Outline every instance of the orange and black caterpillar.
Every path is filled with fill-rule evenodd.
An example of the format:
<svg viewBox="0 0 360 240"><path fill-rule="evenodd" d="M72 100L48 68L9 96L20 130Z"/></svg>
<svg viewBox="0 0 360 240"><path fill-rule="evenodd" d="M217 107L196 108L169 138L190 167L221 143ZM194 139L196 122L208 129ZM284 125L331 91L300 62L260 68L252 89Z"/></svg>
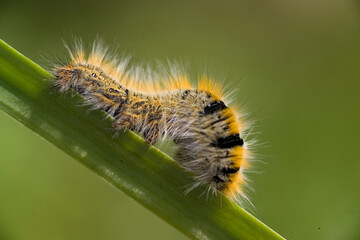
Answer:
<svg viewBox="0 0 360 240"><path fill-rule="evenodd" d="M116 130L129 129L142 133L144 137L150 144L154 144L160 136L167 135L175 142L178 148L175 158L183 167L194 174L196 181L190 190L202 184L208 184L210 190L216 193L220 191L233 200L239 200L237 196L245 197L243 188L247 180L243 174L247 167L246 157L247 153L241 133L244 128L237 119L233 109L228 107L222 99L222 89L207 77L202 77L198 82L197 87L192 87L188 78L184 73L169 73L162 77L158 75L163 80L140 83L138 69L127 67L127 60L118 61L113 57L109 57L106 50L99 44L94 44L91 53L86 56L81 46L70 52L71 61L55 67L53 72L56 78L56 84L62 93L71 88L86 98L93 107L101 109L114 118L113 126Z"/></svg>

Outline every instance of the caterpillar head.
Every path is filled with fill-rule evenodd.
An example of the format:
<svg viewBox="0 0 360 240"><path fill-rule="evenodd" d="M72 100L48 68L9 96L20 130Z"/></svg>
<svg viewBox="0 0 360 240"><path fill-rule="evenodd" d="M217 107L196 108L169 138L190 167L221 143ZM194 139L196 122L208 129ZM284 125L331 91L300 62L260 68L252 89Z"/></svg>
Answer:
<svg viewBox="0 0 360 240"><path fill-rule="evenodd" d="M102 75L102 71L96 68L90 66L78 65L67 65L55 69L54 74L56 78L56 85L60 87L60 91L65 91L69 88L79 86L77 85L86 83L86 85L96 84L102 81L104 81L104 77Z"/></svg>

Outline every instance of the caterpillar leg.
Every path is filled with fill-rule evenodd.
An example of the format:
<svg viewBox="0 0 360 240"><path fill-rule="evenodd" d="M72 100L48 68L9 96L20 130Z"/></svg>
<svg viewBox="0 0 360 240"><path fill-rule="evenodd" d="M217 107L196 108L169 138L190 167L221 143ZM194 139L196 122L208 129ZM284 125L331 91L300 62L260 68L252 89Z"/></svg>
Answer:
<svg viewBox="0 0 360 240"><path fill-rule="evenodd" d="M152 145L154 145L158 139L159 135L159 125L157 124L155 124L151 126L152 127L145 131L144 132L144 136L146 141L150 143Z"/></svg>
<svg viewBox="0 0 360 240"><path fill-rule="evenodd" d="M128 114L124 113L117 119L112 124L113 128L117 129L115 130L120 130L125 128L128 129L132 130L134 127L134 121L132 116Z"/></svg>
<svg viewBox="0 0 360 240"><path fill-rule="evenodd" d="M139 129L135 126L138 126L142 119L131 114L123 113L122 113L120 117L114 121L112 125L116 130L120 130L125 128L127 129L139 131ZM147 142L152 145L154 145L158 139L160 133L159 132L159 125L158 123L154 123L152 124L147 126L147 128L143 131L144 137Z"/></svg>

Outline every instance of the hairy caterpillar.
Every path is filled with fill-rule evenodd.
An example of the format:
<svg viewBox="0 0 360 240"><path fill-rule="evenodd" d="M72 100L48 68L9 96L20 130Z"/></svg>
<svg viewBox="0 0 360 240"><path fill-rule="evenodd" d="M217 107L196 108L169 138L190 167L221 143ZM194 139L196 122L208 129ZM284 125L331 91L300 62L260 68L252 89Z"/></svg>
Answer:
<svg viewBox="0 0 360 240"><path fill-rule="evenodd" d="M196 87L192 87L188 77L184 72L174 70L162 75L156 75L140 68L129 68L127 59L119 60L113 55L109 55L107 49L98 43L94 43L90 54L85 54L82 44L78 43L74 50L68 49L70 53L70 61L54 67L53 73L56 78L55 85L63 92L71 88L86 98L93 107L101 109L114 118L113 126L116 130L129 129L142 133L147 142L154 144L160 136L167 135L174 141L178 148L175 158L183 167L195 175L195 182L189 191L200 185L207 184L208 190L214 193L221 192L231 199L240 202L238 196L247 199L244 193L244 187L247 181L243 173L248 167L246 159L247 152L243 140L240 136L244 128L237 119L234 110L226 105L223 100L222 88L207 77L200 78ZM154 82L149 78L157 78Z"/></svg>

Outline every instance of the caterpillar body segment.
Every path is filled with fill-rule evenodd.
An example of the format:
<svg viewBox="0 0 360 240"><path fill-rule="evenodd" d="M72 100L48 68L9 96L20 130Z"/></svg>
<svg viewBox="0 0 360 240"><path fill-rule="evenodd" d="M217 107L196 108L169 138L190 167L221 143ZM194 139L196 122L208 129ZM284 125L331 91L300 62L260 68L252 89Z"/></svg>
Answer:
<svg viewBox="0 0 360 240"><path fill-rule="evenodd" d="M86 98L88 102L96 108L101 109L114 118L113 127L120 130L125 128L142 133L144 137L150 144L154 144L160 136L167 135L176 143L178 149L175 158L183 167L194 174L196 181L191 189L202 184L207 184L214 193L221 192L233 200L238 200L239 195L244 197L243 187L246 183L243 173L247 166L246 159L247 151L244 145L244 141L240 136L243 129L236 117L233 109L228 107L222 100L222 93L221 88L206 77L200 79L197 87L192 87L186 75L169 75L167 80L160 83L145 83L141 84L134 82L136 78L132 72L126 69L126 63L107 58L106 54L102 52L100 46L95 46L87 58L81 49L70 53L71 61L67 64L55 67L54 72L56 79L56 84L62 92L71 88Z"/></svg>

